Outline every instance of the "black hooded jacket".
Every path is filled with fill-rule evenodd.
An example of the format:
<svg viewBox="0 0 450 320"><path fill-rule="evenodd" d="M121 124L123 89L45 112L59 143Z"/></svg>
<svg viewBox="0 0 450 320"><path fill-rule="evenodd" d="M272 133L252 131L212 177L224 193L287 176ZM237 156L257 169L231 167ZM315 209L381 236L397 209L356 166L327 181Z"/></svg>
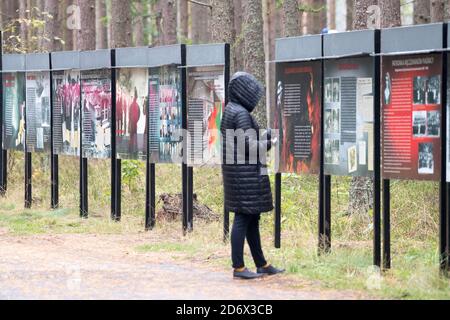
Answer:
<svg viewBox="0 0 450 320"><path fill-rule="evenodd" d="M222 169L225 198L225 209L229 211L247 214L257 214L273 210L272 196L269 179L266 173L265 166L260 159L259 153L265 158L265 154L271 147L270 130L260 134L258 124L250 114L257 105L263 94L263 86L251 75L244 72L238 72L230 80L228 93L229 97L229 102L224 110L221 126L223 159Z"/></svg>

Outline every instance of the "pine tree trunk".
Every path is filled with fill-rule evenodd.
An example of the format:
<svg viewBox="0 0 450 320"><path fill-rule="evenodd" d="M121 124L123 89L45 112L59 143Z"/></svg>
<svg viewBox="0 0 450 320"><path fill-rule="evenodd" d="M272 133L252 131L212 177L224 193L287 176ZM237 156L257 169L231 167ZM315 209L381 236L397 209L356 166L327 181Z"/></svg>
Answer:
<svg viewBox="0 0 450 320"><path fill-rule="evenodd" d="M164 0L162 8L162 22L163 40L163 44L166 45L177 44L177 8L175 0Z"/></svg>
<svg viewBox="0 0 450 320"><path fill-rule="evenodd" d="M430 9L431 22L433 23L438 22L442 22L444 19L445 6L444 5L444 0L431 0Z"/></svg>
<svg viewBox="0 0 450 320"><path fill-rule="evenodd" d="M108 47L107 30L106 24L105 24L104 20L107 16L106 5L105 0L96 0L95 8L95 12L96 26L95 25L96 33L95 31L96 37L96 48L99 49L104 49Z"/></svg>
<svg viewBox="0 0 450 320"><path fill-rule="evenodd" d="M450 19L450 0L446 0L448 1L445 1L445 6L444 19L447 23Z"/></svg>
<svg viewBox="0 0 450 320"><path fill-rule="evenodd" d="M27 18L26 7L26 0L20 0L19 3L19 19L21 20L20 25L20 49L26 51L27 47L27 26L25 22Z"/></svg>
<svg viewBox="0 0 450 320"><path fill-rule="evenodd" d="M112 0L111 1L111 47L115 48L131 46L132 45L131 24L131 17L130 4L128 1Z"/></svg>
<svg viewBox="0 0 450 320"><path fill-rule="evenodd" d="M187 40L188 36L188 2L185 0L178 0L177 3L177 20L178 38L180 42L184 42Z"/></svg>
<svg viewBox="0 0 450 320"><path fill-rule="evenodd" d="M243 70L244 66L243 51L244 53L244 44L243 31L242 26L243 22L242 5L241 0L233 0L234 12L234 25L236 37L236 41L232 49L234 53L233 66L233 70L234 72L238 71Z"/></svg>
<svg viewBox="0 0 450 320"><path fill-rule="evenodd" d="M327 3L327 8L328 8L327 12L328 16L327 19L327 23L328 29L333 30L337 29L336 28L336 4L335 0L328 0Z"/></svg>
<svg viewBox="0 0 450 320"><path fill-rule="evenodd" d="M74 2L71 0L62 0L60 3L59 12L62 19L62 28L64 31L64 36L63 34L65 44L64 45L64 50L74 50L74 35L73 37L74 32L73 30L68 28L67 23L67 17L68 19L67 11L66 11L68 7L69 6Z"/></svg>
<svg viewBox="0 0 450 320"><path fill-rule="evenodd" d="M211 38L210 30L211 16L211 9L207 6L196 4L191 2L189 3L190 11L190 38L194 44L206 43L210 42ZM207 4L210 2L207 0L198 0L196 1Z"/></svg>
<svg viewBox="0 0 450 320"><path fill-rule="evenodd" d="M265 59L264 52L263 29L262 8L262 4L260 0L243 0L242 2L244 10L244 23L243 27L244 31L244 54L245 58L244 65L244 69L255 76L264 86L265 82ZM260 102L253 112L256 119L263 128L267 123L267 113L265 105L265 98L262 98Z"/></svg>
<svg viewBox="0 0 450 320"><path fill-rule="evenodd" d="M353 28L354 4L354 0L346 0L346 30L350 30Z"/></svg>
<svg viewBox="0 0 450 320"><path fill-rule="evenodd" d="M144 25L143 16L142 14L144 10L143 9L143 5L141 1L136 1L135 4L136 11L136 15L134 19L133 29L134 43L135 46L143 46L144 44Z"/></svg>
<svg viewBox="0 0 450 320"><path fill-rule="evenodd" d="M314 9L318 11L319 12L314 12L310 14L312 20L311 23L312 30L311 31L312 34L320 34L322 31L327 25L327 15L326 4L326 0L316 0L312 2L313 4Z"/></svg>
<svg viewBox="0 0 450 320"><path fill-rule="evenodd" d="M42 46L44 51L57 51L62 50L62 46L61 42L55 39L55 37L60 37L59 33L61 29L59 23L60 22L59 11L58 0L45 0L44 11L49 13L53 18L45 18L44 34L50 41L42 41Z"/></svg>
<svg viewBox="0 0 450 320"><path fill-rule="evenodd" d="M299 29L300 24L298 10L298 4L297 0L284 0L283 4L284 24L285 36L288 37L298 36L300 33L300 27Z"/></svg>
<svg viewBox="0 0 450 320"><path fill-rule="evenodd" d="M430 22L430 0L415 0L413 9L414 11L413 18L414 16L414 24L425 24Z"/></svg>
<svg viewBox="0 0 450 320"><path fill-rule="evenodd" d="M79 0L81 24L81 28L77 32L77 46L78 50L95 50L96 44L96 39L95 28L96 24L95 17L95 0Z"/></svg>

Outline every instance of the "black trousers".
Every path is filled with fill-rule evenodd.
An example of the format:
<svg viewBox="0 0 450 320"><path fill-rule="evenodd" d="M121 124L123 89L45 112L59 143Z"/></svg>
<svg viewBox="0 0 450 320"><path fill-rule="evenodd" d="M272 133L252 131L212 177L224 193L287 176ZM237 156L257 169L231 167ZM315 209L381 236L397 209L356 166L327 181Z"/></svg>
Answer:
<svg viewBox="0 0 450 320"><path fill-rule="evenodd" d="M261 267L267 264L261 246L259 227L260 214L247 214L235 213L235 216L231 232L232 260L233 268L241 268L245 266L244 261L244 243L246 237L250 248L253 259L255 263L256 267Z"/></svg>

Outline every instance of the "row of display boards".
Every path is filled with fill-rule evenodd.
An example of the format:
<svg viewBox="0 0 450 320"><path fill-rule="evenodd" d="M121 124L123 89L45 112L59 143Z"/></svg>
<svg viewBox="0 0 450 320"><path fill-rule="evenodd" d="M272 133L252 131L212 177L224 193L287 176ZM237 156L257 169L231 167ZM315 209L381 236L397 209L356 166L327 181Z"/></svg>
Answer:
<svg viewBox="0 0 450 320"><path fill-rule="evenodd" d="M3 151L0 163L0 190L4 193L7 187L7 150L19 150L25 152L25 206L30 208L32 201L32 179L31 156L33 152L44 152L51 156L51 208L59 206L58 175L58 156L72 156L80 159L80 215L86 218L88 214L88 159L111 159L111 218L121 220L121 159L133 159L146 161L146 228L153 228L155 221L155 163L182 163L183 230L192 230L193 214L193 166L220 163L220 140L217 134L223 109L226 104L226 92L229 76L229 44L224 44L191 45L179 45L156 47L121 48L81 52L77 51L28 54L2 54L2 89L1 136ZM192 138L183 140L182 129L190 129ZM182 150L196 149L188 154ZM186 143L192 143L191 147L186 149Z"/></svg>
<svg viewBox="0 0 450 320"><path fill-rule="evenodd" d="M331 174L373 178L374 188L373 219L373 264L390 268L390 178L440 181L440 265L443 270L448 268L450 222L448 205L450 172L450 158L447 154L448 135L447 102L447 46L449 33L447 24L431 24L409 27L358 31L277 39L276 45L274 102L269 106L271 128L280 129L275 184L275 247L281 246L281 173L319 174L319 251L328 251L331 247ZM87 181L87 160L94 158L111 158L111 217L119 221L121 209L121 159L137 159L146 161L146 228L153 228L155 221L155 163L181 163L183 206L183 230L191 230L193 226L193 166L220 164L220 138L218 134L223 109L226 105L229 76L229 44L186 45L145 48L125 48L84 52L55 52L48 54L3 54L2 59L2 88L1 136L3 151L0 160L0 190L6 191L7 150L21 150L25 152L25 206L31 206L31 152L46 152L51 156L51 207L58 207L58 155L80 157L80 213L86 218L88 210ZM188 130L195 139L182 139L177 133L179 128ZM229 213L224 211L224 237L228 237Z"/></svg>
<svg viewBox="0 0 450 320"><path fill-rule="evenodd" d="M425 180L440 182L439 208L440 212L440 265L442 270L448 269L450 222L448 205L450 173L450 136L448 132L450 125L449 113L448 60L447 52L450 34L448 24L433 24L377 30L368 30L280 39L276 40L276 82L274 106L271 110L271 127L279 129L280 135L279 169L275 180L275 214L276 246L280 247L281 195L281 173L319 174L319 247L321 251L331 250L331 175L373 178L374 191L373 216L373 264L389 269L391 265L390 245L390 179Z"/></svg>

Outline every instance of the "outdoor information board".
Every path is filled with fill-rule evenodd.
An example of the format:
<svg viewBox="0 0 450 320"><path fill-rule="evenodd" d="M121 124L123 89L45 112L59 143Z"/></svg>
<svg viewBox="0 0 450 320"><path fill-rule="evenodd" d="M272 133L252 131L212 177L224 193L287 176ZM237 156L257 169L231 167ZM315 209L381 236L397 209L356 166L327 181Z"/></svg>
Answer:
<svg viewBox="0 0 450 320"><path fill-rule="evenodd" d="M441 85L442 55L438 53L392 56L384 56L382 60L382 90L381 95L383 108L382 129L382 169L384 178L393 179L439 180L441 167Z"/></svg>
<svg viewBox="0 0 450 320"><path fill-rule="evenodd" d="M321 86L321 61L304 61L302 62L279 62L276 66L276 108L274 118L274 128L279 129L280 145L279 172L298 173L307 173L318 174L320 165Z"/></svg>
<svg viewBox="0 0 450 320"><path fill-rule="evenodd" d="M83 157L88 158L109 158L111 154L111 71L108 69L99 69L97 70L86 70L81 72L82 120L82 149Z"/></svg>
<svg viewBox="0 0 450 320"><path fill-rule="evenodd" d="M188 164L192 165L212 165L221 163L220 126L223 109L225 105L225 83L224 74L225 70L223 65L215 66L201 66L188 68L188 114L188 129L191 141L188 148L190 153Z"/></svg>
<svg viewBox="0 0 450 320"><path fill-rule="evenodd" d="M146 159L147 147L146 148L147 138L147 121L148 89L148 68L120 68L116 70L116 77L117 81L116 88L116 117L117 155L119 159L138 159L142 160Z"/></svg>
<svg viewBox="0 0 450 320"><path fill-rule="evenodd" d="M176 162L180 163L183 156L182 151L182 130L181 69L174 65L150 68L149 75L149 140L149 159L151 163L167 163Z"/></svg>
<svg viewBox="0 0 450 320"><path fill-rule="evenodd" d="M26 72L26 121L27 125L26 136L27 151L32 152L50 152L50 138L51 130L50 126L51 122L50 85L50 71L38 71L36 72Z"/></svg>
<svg viewBox="0 0 450 320"><path fill-rule="evenodd" d="M336 175L367 176L373 175L374 165L374 82L373 78L374 62L372 57L362 57L358 58L348 58L325 61L324 68L324 166L325 174Z"/></svg>
<svg viewBox="0 0 450 320"><path fill-rule="evenodd" d="M22 72L3 73L3 148L6 149L24 150L25 144L25 73Z"/></svg>

